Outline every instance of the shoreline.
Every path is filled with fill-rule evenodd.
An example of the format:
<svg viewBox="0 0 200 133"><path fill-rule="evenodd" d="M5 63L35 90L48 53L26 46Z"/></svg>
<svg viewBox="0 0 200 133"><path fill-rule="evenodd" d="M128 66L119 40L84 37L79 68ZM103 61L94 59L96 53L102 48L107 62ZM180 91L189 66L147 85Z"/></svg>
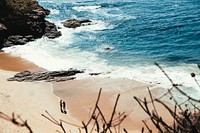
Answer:
<svg viewBox="0 0 200 133"><path fill-rule="evenodd" d="M141 131L141 128L144 126L141 120L148 119L145 113L132 97L135 95L140 98L148 96L147 89L145 89L148 85L133 80L119 79L111 79L107 78L103 79L98 78L94 78L79 80L73 80L65 82L55 82L51 83L39 82L9 82L5 79L8 77L19 71L29 70L34 71L38 71L45 70L19 57L14 57L9 54L3 53L1 51L0 56L0 65L0 73L2 74L2 78L0 79L3 84L0 88L1 98L3 107L1 107L1 111L9 115L12 111L18 113L23 116L24 119L28 118L29 124L33 126L33 128L40 132L44 130L46 133L45 129L42 129L43 126L51 126L49 132L53 130L60 130L49 121L40 116L46 110L56 118L64 120L82 126L81 121L87 122L90 113L95 104L100 87L102 90L102 95L100 101L100 106L105 115L106 118L109 118L116 98L117 94L121 94L117 110L119 112L125 111L129 116L122 124L123 128L127 128L127 131L135 133ZM59 103L60 98L61 99L67 102L67 114L65 115L60 112ZM8 122L3 121L5 120L0 119L0 126L4 126L8 124L9 128L12 127L10 130L22 130L19 128L13 128L14 126ZM151 85L152 92L156 95L163 90L162 89ZM70 125L65 124L64 126L66 129L70 129L77 132L77 128ZM38 120L42 126L39 127ZM160 109L162 114L164 110ZM12 66L17 63L18 65ZM4 99L10 99L8 101ZM26 102L26 101L28 101L28 106ZM4 65L5 61L7 63ZM18 89L13 89L16 87ZM1 69L5 68L5 70ZM11 108L12 110L8 110Z"/></svg>

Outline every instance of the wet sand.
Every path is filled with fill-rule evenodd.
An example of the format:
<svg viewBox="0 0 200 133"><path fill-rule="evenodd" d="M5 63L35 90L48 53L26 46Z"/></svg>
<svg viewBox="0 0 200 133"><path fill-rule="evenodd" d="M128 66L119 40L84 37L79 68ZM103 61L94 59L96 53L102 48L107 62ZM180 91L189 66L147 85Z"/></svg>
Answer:
<svg viewBox="0 0 200 133"><path fill-rule="evenodd" d="M43 70L43 68L39 67L36 65L32 63L27 61L24 59L20 57L13 56L7 53L1 52L0 53L0 69L11 71L18 71L16 72L27 70L36 71Z"/></svg>

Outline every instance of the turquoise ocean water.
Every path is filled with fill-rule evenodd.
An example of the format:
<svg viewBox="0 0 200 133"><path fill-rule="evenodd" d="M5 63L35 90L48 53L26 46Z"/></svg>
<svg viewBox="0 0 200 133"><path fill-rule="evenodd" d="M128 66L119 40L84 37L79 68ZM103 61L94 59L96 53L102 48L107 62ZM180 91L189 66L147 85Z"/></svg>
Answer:
<svg viewBox="0 0 200 133"><path fill-rule="evenodd" d="M3 49L7 52L22 56L40 66L50 70L66 70L70 68L84 69L87 72L77 78L87 78L91 72L99 72L103 73L97 77L125 78L137 80L148 83L152 82L164 87L169 87L170 83L160 70L153 64L157 61L175 82L182 85L189 92L200 97L200 89L196 84L193 78L189 77L191 72L196 72L197 81L200 81L200 70L197 66L200 62L200 0L194 0L134 0L51 0L38 0L40 4L51 11L51 14L46 18L50 21L61 27L62 36L56 39L42 38L23 46L16 46ZM62 26L61 22L71 18L82 19L88 19L92 20L92 25L85 26L74 29L68 29ZM108 46L111 50L105 50Z"/></svg>

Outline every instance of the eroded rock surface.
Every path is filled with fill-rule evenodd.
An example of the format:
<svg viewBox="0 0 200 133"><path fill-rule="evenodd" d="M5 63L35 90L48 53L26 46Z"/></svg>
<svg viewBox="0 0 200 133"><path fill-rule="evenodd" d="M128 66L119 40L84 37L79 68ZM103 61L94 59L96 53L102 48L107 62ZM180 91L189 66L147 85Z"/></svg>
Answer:
<svg viewBox="0 0 200 133"><path fill-rule="evenodd" d="M76 74L83 73L85 72L83 71L74 69L70 69L67 71L55 71L39 72L35 72L25 71L18 73L12 77L7 80L10 81L16 81L21 82L25 81L27 82L40 81L53 82L51 81L59 82L63 81L72 80L76 78L72 76L75 76Z"/></svg>
<svg viewBox="0 0 200 133"><path fill-rule="evenodd" d="M78 19L71 19L67 20L61 23L66 27L69 28L76 28L81 26L90 25L92 21L88 19L76 20Z"/></svg>
<svg viewBox="0 0 200 133"><path fill-rule="evenodd" d="M45 18L50 12L49 10L45 9L41 6L40 6L36 0L1 0L0 3L0 48L16 45L21 45L26 43L30 41L34 41L35 39L40 38L44 36L51 38L55 38L60 36L61 32L57 30L56 26L52 23L45 20Z"/></svg>

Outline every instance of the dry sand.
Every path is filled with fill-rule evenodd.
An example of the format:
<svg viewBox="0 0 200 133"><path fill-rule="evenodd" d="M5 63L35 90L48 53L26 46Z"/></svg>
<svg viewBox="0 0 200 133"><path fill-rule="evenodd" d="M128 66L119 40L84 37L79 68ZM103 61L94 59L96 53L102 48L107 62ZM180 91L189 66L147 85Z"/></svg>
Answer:
<svg viewBox="0 0 200 133"><path fill-rule="evenodd" d="M146 88L149 86L154 96L158 96L163 93L163 89L152 85L147 85L136 81L123 79L103 79L93 78L82 80L76 80L64 82L55 83L35 82L8 82L6 78L12 77L16 72L12 71L31 70L43 70L33 64L24 60L19 57L13 57L8 54L2 53L0 55L0 68L5 70L0 70L0 84L1 82L0 91L0 111L10 116L14 112L20 115L24 120L28 120L28 123L31 127L35 133L54 133L58 130L61 131L61 129L43 117L42 118L41 114L45 114L46 109L56 120L62 119L68 122L76 124L81 126L81 121L87 122L90 116L91 111L94 107L97 97L100 88L102 88L102 93L99 105L106 118L109 119L114 105L117 94L121 94L118 106L117 107L117 112L121 112L125 111L128 116L123 123L121 128L126 128L130 132L137 133L141 132L141 128L144 126L141 120L148 120L148 117L139 106L133 98L134 95L142 99L149 96ZM0 119L0 133L14 133L16 132L23 133L28 131L26 129L17 127L7 121ZM60 98L67 102L67 114L62 114L60 111L60 107L59 102ZM68 132L77 133L78 129L75 127L68 124L64 124L64 126ZM157 106L160 112L165 118L168 122L168 114L161 106ZM18 64L16 65L13 68L13 64ZM155 130L152 125L152 129ZM53 95L56 94L57 96Z"/></svg>

